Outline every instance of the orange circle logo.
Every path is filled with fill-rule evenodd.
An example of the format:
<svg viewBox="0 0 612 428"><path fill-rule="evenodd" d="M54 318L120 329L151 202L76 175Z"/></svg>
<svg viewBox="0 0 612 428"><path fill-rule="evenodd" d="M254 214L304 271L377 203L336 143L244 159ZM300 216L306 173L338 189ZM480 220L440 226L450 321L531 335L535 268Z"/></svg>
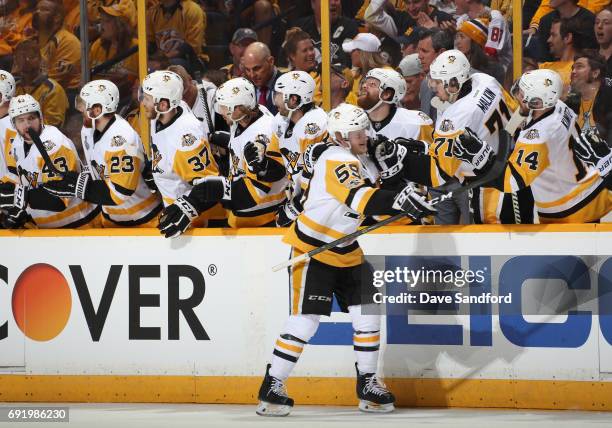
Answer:
<svg viewBox="0 0 612 428"><path fill-rule="evenodd" d="M12 296L12 307L14 318L19 328L28 338L38 341L47 341L53 339L61 333L67 324L71 311L72 301L68 282L60 271L51 265L40 263L31 266L24 270L16 281Z"/></svg>

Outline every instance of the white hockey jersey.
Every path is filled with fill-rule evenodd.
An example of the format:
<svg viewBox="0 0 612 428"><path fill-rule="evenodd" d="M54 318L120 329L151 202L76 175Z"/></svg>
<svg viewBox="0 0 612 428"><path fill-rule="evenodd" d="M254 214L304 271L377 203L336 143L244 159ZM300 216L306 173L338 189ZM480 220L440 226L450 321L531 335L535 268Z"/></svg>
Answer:
<svg viewBox="0 0 612 428"><path fill-rule="evenodd" d="M315 164L313 174L309 184L303 211L289 229L283 240L302 252L306 252L351 233L357 230L364 218L363 214L367 203L377 190L368 181L368 175L359 159L348 150L338 146L332 146L323 152ZM360 264L363 253L357 241L351 241L313 257L317 260L333 266L344 267L354 266Z"/></svg>
<svg viewBox="0 0 612 428"><path fill-rule="evenodd" d="M12 149L13 141L17 134L13 128L10 119L7 113L7 115L0 119L0 182L17 182L16 169L15 161L12 155Z"/></svg>
<svg viewBox="0 0 612 428"><path fill-rule="evenodd" d="M206 136L203 131L201 123L188 108L178 107L177 114L168 124L164 125L155 120L151 121L151 154L152 168L154 180L161 194L165 206L171 205L177 198L189 193L193 187L192 180L209 175L218 175L218 168L213 156Z"/></svg>
<svg viewBox="0 0 612 428"><path fill-rule="evenodd" d="M328 134L327 129L327 115L325 111L318 107L314 107L306 112L293 126L291 124L278 132L280 152L282 156L283 163L287 171L287 176L290 181L295 193L299 188L305 189L307 184L302 178L303 160L302 156L307 147L313 144L321 142L327 139ZM278 119L281 114L277 114Z"/></svg>
<svg viewBox="0 0 612 428"><path fill-rule="evenodd" d="M43 228L74 228L87 225L99 214L99 208L94 204L76 198L64 199L66 207L63 211L59 212L27 208L28 212L38 227ZM37 148L32 144L26 151L26 144L20 135L15 138L11 153L16 162L20 184L34 188L49 181L62 179L52 172L45 166L44 161ZM55 127L50 125L45 125L40 136L50 158L57 169L65 172L69 171L80 172L80 163L76 149L71 141Z"/></svg>
<svg viewBox="0 0 612 428"><path fill-rule="evenodd" d="M612 193L607 190L603 181L596 169L587 166L575 157L572 149L580 131L576 124L576 115L563 101L558 101L554 109L526 125L519 135L505 171L504 180L504 192L512 192L527 186L531 187L539 217L541 223L583 223L597 221L606 215L612 208Z"/></svg>
<svg viewBox="0 0 612 428"><path fill-rule="evenodd" d="M244 149L247 143L258 141L266 145L266 156L277 162L282 163L278 137L276 131L277 122L275 118L265 107L260 105L261 116L245 129L238 127L232 127L229 146L230 156L230 179L232 183L232 209L228 221L230 227L259 227L274 221L277 209L285 198L285 188L288 182L287 178L274 182L264 181L248 169L247 163L244 157ZM243 201L237 199L249 199L253 201L248 208L240 209L235 208L243 205ZM234 192L238 187L249 194Z"/></svg>
<svg viewBox="0 0 612 428"><path fill-rule="evenodd" d="M400 107L393 108L390 115L384 120L380 122L372 122L372 128L376 134L382 135L386 137L391 141L399 137L416 139L431 144L433 133L433 121L424 113L420 111L410 110Z"/></svg>
<svg viewBox="0 0 612 428"><path fill-rule="evenodd" d="M121 226L132 226L145 224L155 217L161 210L161 201L158 194L152 194L141 175L145 165L144 148L139 136L126 120L116 114L111 122L96 141L93 128L82 128L81 137L87 163L90 173L95 180L103 180L108 187L112 198L116 205L102 206L103 216L113 224Z"/></svg>
<svg viewBox="0 0 612 428"><path fill-rule="evenodd" d="M486 142L497 152L499 144L500 131L504 128L511 115L507 104L509 98L503 89L493 77L482 73L476 73L471 76L472 88L471 92L450 105L443 113L438 115L434 133L434 142L430 146L429 153L431 157L431 180L434 187L440 186L453 176L461 180L465 177L473 176L472 167L456 158L452 154L452 146L454 139L463 133L466 126L473 130L482 140Z"/></svg>

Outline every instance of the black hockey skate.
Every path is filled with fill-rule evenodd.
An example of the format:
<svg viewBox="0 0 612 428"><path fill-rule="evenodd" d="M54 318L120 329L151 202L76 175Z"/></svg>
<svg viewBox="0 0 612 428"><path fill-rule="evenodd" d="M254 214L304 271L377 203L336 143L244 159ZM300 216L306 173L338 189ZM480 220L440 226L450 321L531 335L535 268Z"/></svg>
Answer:
<svg viewBox="0 0 612 428"><path fill-rule="evenodd" d="M256 413L261 416L287 416L290 412L294 404L294 400L288 397L285 385L283 381L268 374L272 364L267 364L266 373L258 395L259 403L256 410Z"/></svg>
<svg viewBox="0 0 612 428"><path fill-rule="evenodd" d="M378 380L375 373L370 373L360 374L356 364L355 364L357 375L356 391L359 401L359 409L364 412L385 413L392 412L394 409L395 396L386 388L386 386Z"/></svg>

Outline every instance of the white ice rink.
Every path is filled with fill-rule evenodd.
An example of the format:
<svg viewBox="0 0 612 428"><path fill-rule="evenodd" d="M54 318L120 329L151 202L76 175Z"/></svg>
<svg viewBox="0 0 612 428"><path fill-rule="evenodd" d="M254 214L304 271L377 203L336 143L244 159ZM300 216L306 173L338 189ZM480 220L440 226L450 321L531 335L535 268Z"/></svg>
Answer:
<svg viewBox="0 0 612 428"><path fill-rule="evenodd" d="M255 406L237 405L157 404L50 404L50 406L69 406L70 422L50 425L89 428L99 427L110 428L136 428L215 427L266 428L275 426L321 428L333 427L376 428L394 427L409 428L417 427L488 428L522 427L541 428L584 427L612 427L612 413L596 412L508 410L401 408L390 414L378 415L360 413L356 408L344 407L309 406L305 405L297 406L289 417L281 418L263 418L254 414ZM45 426L40 423L0 423L0 427L7 426L18 428ZM17 406L17 403L1 403L0 407ZM22 405L29 407L34 404L28 403ZM36 405L45 406L42 402Z"/></svg>

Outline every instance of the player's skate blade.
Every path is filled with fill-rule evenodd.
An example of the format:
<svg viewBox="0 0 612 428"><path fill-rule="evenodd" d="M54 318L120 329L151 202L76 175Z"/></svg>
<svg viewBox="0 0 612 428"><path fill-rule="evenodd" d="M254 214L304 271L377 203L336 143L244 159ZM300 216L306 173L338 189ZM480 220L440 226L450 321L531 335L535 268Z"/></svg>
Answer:
<svg viewBox="0 0 612 428"><path fill-rule="evenodd" d="M293 406L278 404L274 404L262 401L260 401L256 409L256 413L261 416L272 417L281 417L289 415L289 414Z"/></svg>
<svg viewBox="0 0 612 428"><path fill-rule="evenodd" d="M363 412L370 413L387 413L394 412L395 408L393 403L382 404L378 404L364 400L359 400L359 410Z"/></svg>

